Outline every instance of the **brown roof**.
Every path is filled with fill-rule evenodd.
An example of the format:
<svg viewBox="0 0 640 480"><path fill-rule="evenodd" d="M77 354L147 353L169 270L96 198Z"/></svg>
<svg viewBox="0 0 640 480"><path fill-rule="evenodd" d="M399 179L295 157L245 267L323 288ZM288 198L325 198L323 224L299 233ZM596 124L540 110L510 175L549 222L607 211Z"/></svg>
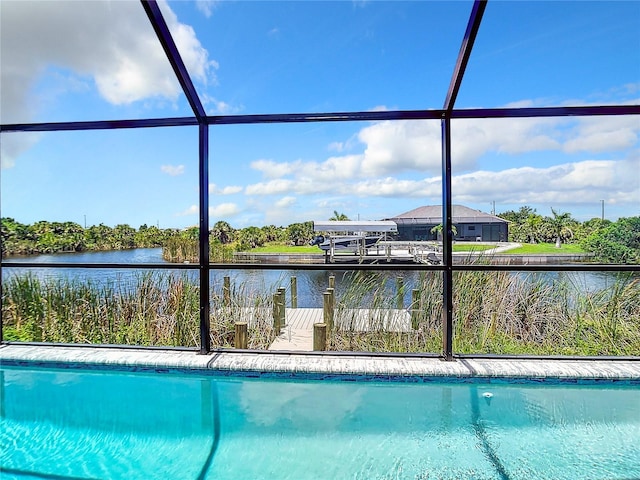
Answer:
<svg viewBox="0 0 640 480"><path fill-rule="evenodd" d="M388 219L401 223L415 223L438 224L442 223L442 206L437 205L433 206L422 206ZM452 205L452 219L453 223L508 223L507 221L499 217L476 210L460 205Z"/></svg>

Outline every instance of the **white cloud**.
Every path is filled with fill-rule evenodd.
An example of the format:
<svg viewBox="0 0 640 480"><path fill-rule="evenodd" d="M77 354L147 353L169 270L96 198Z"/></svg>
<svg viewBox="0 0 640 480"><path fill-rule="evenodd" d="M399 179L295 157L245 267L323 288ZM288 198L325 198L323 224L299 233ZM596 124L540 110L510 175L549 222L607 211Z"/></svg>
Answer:
<svg viewBox="0 0 640 480"><path fill-rule="evenodd" d="M214 184L209 184L209 193L219 195L230 195L234 194L239 193L243 190L243 186L228 186L221 188L218 187Z"/></svg>
<svg viewBox="0 0 640 480"><path fill-rule="evenodd" d="M226 218L234 216L238 214L241 210L237 204L233 203L224 203L209 207L209 213L211 217L218 218Z"/></svg>
<svg viewBox="0 0 640 480"><path fill-rule="evenodd" d="M219 218L226 218L231 217L239 213L241 210L236 204L232 203L223 203L213 206L209 206L209 213L210 217ZM177 216L186 216L199 215L199 209L198 205L191 205L190 207L183 211L177 214Z"/></svg>
<svg viewBox="0 0 640 480"><path fill-rule="evenodd" d="M266 178L278 178L292 173L295 171L300 169L301 162L287 163L289 162L278 162L267 159L260 159L252 162L250 167L261 172Z"/></svg>
<svg viewBox="0 0 640 480"><path fill-rule="evenodd" d="M248 195L269 195L289 193L296 193L295 183L291 180L278 179L267 182L261 182L256 184L248 185L245 189L245 193Z"/></svg>
<svg viewBox="0 0 640 480"><path fill-rule="evenodd" d="M275 202L275 206L278 208L288 208L296 204L296 197L290 196L287 196L283 197L279 200Z"/></svg>
<svg viewBox="0 0 640 480"><path fill-rule="evenodd" d="M612 150L618 150L632 147L638 143L640 128L640 118L637 116L620 116L611 118L599 117L586 117L581 119L571 133L572 137L567 140L563 146L563 150L569 153L584 152L604 152Z"/></svg>
<svg viewBox="0 0 640 480"><path fill-rule="evenodd" d="M362 176L377 176L412 170L417 171L435 171L439 168L441 147L440 148L440 122L430 121L383 121L364 128L360 131L358 138L365 147L361 170Z"/></svg>
<svg viewBox="0 0 640 480"><path fill-rule="evenodd" d="M46 84L49 95L77 89L78 83L86 85L93 81L101 97L113 105L121 105L152 98L177 100L182 91L144 11L139 2L125 1L95 0L90 2L61 0L53 2L3 1L0 28L2 48L0 107L3 123L19 123L32 121L39 112L34 89L39 79L51 68L56 68L56 85ZM218 67L200 43L191 27L180 22L165 1L160 1L160 6L187 67L194 78L204 83L215 83L214 69ZM10 138L2 144L3 165L11 165L18 154L33 144L22 135Z"/></svg>
<svg viewBox="0 0 640 480"><path fill-rule="evenodd" d="M591 203L604 199L611 203L625 203L635 198L636 203L640 201L640 158L636 157L623 160L591 160L562 164L544 168L524 167L509 169L497 172L482 171L456 176L452 179L452 188L458 201L483 202L490 199L505 203L523 204L556 203L570 204Z"/></svg>
<svg viewBox="0 0 640 480"><path fill-rule="evenodd" d="M333 142L328 145L327 149L330 151L341 152L345 150L345 142Z"/></svg>
<svg viewBox="0 0 640 480"><path fill-rule="evenodd" d="M323 189L316 184L356 181L360 179L372 183L381 178L411 173L438 175L441 170L441 138L440 123L432 121L383 121L364 127L357 136L362 153L331 156L320 162L310 161L278 162L274 160L256 160L250 166L272 180L248 186L247 194L282 194L290 191L297 194L308 194ZM606 117L458 120L452 123L452 163L456 172L475 171L478 159L491 152L508 155L518 155L541 151L560 152L566 154L590 152L594 153L623 151L637 144L640 131L640 121L634 115L616 118ZM335 142L329 148L339 151L343 148L343 143Z"/></svg>
<svg viewBox="0 0 640 480"><path fill-rule="evenodd" d="M216 6L219 0L196 0L196 7L200 12L204 14L207 19L211 17Z"/></svg>
<svg viewBox="0 0 640 480"><path fill-rule="evenodd" d="M18 133L10 132L2 132L0 135L0 169L12 168L15 164L15 159L25 150L36 144L39 140L42 134L38 133L26 133L22 132Z"/></svg>
<svg viewBox="0 0 640 480"><path fill-rule="evenodd" d="M505 203L541 203L547 198L559 203L572 203L593 202L595 198L607 198L611 202L628 202L630 198L640 202L640 157L634 156L624 160L590 160L566 163L544 168L523 167L494 171L483 170L454 176L452 180L453 191L458 201L483 202L488 198ZM391 177L357 180L346 182L317 181L295 182L284 178L247 186L246 195L262 196L284 194L306 195L327 194L350 197L437 198L441 196L441 183L439 175L416 180Z"/></svg>
<svg viewBox="0 0 640 480"><path fill-rule="evenodd" d="M167 174L171 176L176 176L184 174L185 169L185 165L179 165L175 166L171 165L162 165L160 168L162 172Z"/></svg>
<svg viewBox="0 0 640 480"><path fill-rule="evenodd" d="M198 205L192 205L185 210L175 215L180 216L187 216L198 215L199 213L199 209Z"/></svg>
<svg viewBox="0 0 640 480"><path fill-rule="evenodd" d="M201 94L201 100L204 106L211 106L207 109L207 113L212 114L220 114L224 115L231 114L235 114L239 113L242 109L238 107L235 107L225 102L209 96L205 94Z"/></svg>

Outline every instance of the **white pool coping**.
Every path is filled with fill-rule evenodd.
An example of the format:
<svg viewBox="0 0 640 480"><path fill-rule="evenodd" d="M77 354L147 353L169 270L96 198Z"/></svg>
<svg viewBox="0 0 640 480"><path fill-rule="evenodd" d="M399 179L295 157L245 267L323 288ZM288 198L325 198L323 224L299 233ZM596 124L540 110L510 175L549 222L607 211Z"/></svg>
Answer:
<svg viewBox="0 0 640 480"><path fill-rule="evenodd" d="M640 357L620 359L571 359L457 358L453 361L446 361L433 357L408 356L328 355L315 354L232 351L214 352L208 355L201 355L194 351L83 346L58 346L44 345L0 344L0 366L47 366L60 365L69 368L105 368L141 370L170 370L204 372L225 374L284 374L289 376L306 375L334 376L345 375L370 376L378 378L391 377L439 377L455 379L509 379L605 380L640 381Z"/></svg>

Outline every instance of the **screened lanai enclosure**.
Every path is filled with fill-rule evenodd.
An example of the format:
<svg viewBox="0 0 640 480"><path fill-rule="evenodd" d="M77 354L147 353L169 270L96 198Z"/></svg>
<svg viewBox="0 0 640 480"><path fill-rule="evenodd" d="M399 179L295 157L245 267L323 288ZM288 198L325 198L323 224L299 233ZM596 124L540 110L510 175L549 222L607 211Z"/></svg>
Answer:
<svg viewBox="0 0 640 480"><path fill-rule="evenodd" d="M464 354L567 355L640 355L640 265L547 255L504 260L506 225L484 250L459 248L452 205L465 205L484 217L495 216L495 202L507 212L529 204L556 219L569 210L579 219L636 217L640 200L639 148L640 116L640 2L153 2L23 2L4 0L0 4L2 27L2 191L0 195L2 217L34 225L27 233L3 225L3 243L30 234L34 242L54 242L59 230L78 236L77 253L7 256L2 258L2 342L159 346L192 349L204 355L221 348L287 351L305 328L310 339L315 324L325 324L318 350L382 353L396 352L440 356L447 361ZM301 264L292 253L252 258L250 239L240 254L213 255L224 246L227 226L300 229L344 211L351 220L381 221L423 206L438 210L440 222L422 236L441 239L429 252L407 249L414 261L356 261L349 263L315 261L322 252L307 250L310 260ZM136 234L169 228L176 237L191 235L192 254L170 262L158 247L127 251L128 225L143 225ZM87 251L84 246L108 224L121 235L112 244L123 256ZM314 238L313 229L299 236L302 246ZM385 239L381 252L401 247ZM483 238L465 230L458 237Z"/></svg>

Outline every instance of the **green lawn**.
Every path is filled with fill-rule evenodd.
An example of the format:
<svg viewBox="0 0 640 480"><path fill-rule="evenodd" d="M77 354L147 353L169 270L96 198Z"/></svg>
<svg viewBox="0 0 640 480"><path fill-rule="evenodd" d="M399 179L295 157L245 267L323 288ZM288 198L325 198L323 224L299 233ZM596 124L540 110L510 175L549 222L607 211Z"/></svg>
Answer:
<svg viewBox="0 0 640 480"><path fill-rule="evenodd" d="M525 244L521 247L509 250L501 253L505 255L514 254L580 254L587 253L576 244L563 244L561 248L557 249L554 244L542 243L544 244ZM260 247L250 250L251 253L313 254L320 254L323 252L316 246L291 246L279 243L271 243ZM453 244L453 252L478 252L493 249L493 245L463 243L464 244Z"/></svg>
<svg viewBox="0 0 640 480"><path fill-rule="evenodd" d="M545 243L539 244L522 244L522 247L516 248L501 253L505 255L514 254L524 255L529 254L582 254L586 253L578 244L562 244L560 249L556 248L555 244Z"/></svg>
<svg viewBox="0 0 640 480"><path fill-rule="evenodd" d="M283 244L275 243L272 243L259 247L250 250L251 253L265 253L302 254L320 254L324 252L316 246L291 246Z"/></svg>
<svg viewBox="0 0 640 480"><path fill-rule="evenodd" d="M491 245L477 244L478 245L471 244L453 244L453 252L477 252L489 250L495 247Z"/></svg>

